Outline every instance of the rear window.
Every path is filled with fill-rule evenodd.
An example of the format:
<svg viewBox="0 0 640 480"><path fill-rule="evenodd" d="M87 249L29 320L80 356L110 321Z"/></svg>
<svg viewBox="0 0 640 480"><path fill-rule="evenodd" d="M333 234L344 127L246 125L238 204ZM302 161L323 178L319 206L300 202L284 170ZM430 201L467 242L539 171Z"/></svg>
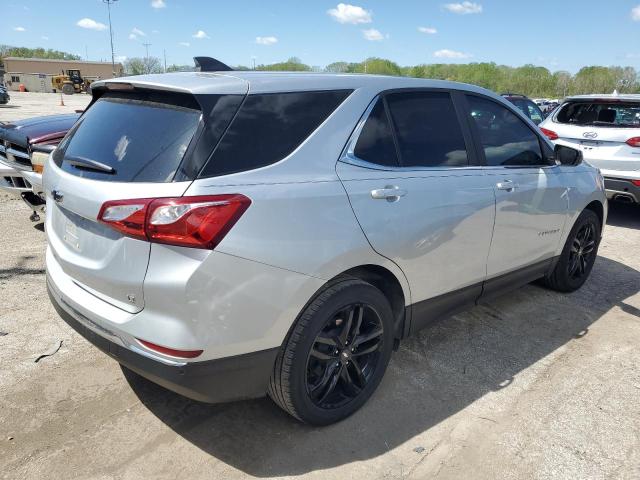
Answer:
<svg viewBox="0 0 640 480"><path fill-rule="evenodd" d="M333 91L293 92L248 95L202 172L200 177L209 177L245 171L273 164L283 159L293 152L345 99L352 90L331 90Z"/></svg>
<svg viewBox="0 0 640 480"><path fill-rule="evenodd" d="M193 96L153 92L155 93L125 94L107 93L88 109L57 150L54 159L62 169L77 176L108 181L131 182L168 182L172 180L197 129L202 114Z"/></svg>
<svg viewBox="0 0 640 480"><path fill-rule="evenodd" d="M628 102L569 102L561 108L556 116L555 120L560 123L580 125L587 125L609 127L623 127L636 128L640 127L640 103Z"/></svg>

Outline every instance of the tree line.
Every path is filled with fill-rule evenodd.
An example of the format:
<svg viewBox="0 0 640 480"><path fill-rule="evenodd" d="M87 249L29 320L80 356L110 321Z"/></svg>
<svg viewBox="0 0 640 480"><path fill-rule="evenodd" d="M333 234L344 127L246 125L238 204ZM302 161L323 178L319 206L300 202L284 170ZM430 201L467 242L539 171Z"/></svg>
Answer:
<svg viewBox="0 0 640 480"><path fill-rule="evenodd" d="M621 93L640 93L640 80L634 67L609 66L587 66L582 68L575 74L562 70L553 72L544 67L529 64L518 67L514 67L488 62L461 64L421 64L413 66L401 66L390 60L376 57L368 58L361 62L334 62L323 68L306 65L298 57L292 57L283 62L257 65L254 69L264 71L311 71L341 73L363 73L448 80L474 84L501 93L507 92L524 94L533 98L540 97L562 98L568 95L594 93L610 93L616 90ZM52 49L16 47L0 44L0 58L11 56L72 60L81 60L80 56ZM158 57L128 58L124 63L125 74L132 75L164 72L164 66ZM174 65L166 67L167 72L180 71L194 71L194 65ZM250 70L249 66L239 65L232 68L239 70Z"/></svg>
<svg viewBox="0 0 640 480"><path fill-rule="evenodd" d="M0 45L0 59L7 57L36 58L66 60L80 60L81 56L65 52L52 49L36 48L17 47L6 45Z"/></svg>
<svg viewBox="0 0 640 480"><path fill-rule="evenodd" d="M620 93L640 93L640 81L637 70L632 67L608 66L587 66L582 68L575 74L561 70L553 72L544 67L529 64L518 67L514 67L488 62L461 64L422 64L414 66L401 66L391 60L373 57L360 62L334 62L323 68L311 66L303 63L297 57L291 57L287 61L271 64L260 64L254 69L264 71L311 71L339 73L363 73L447 80L473 84L501 93L519 93L535 98L541 97L560 98L570 95L596 93L612 93L615 89ZM166 71L191 71L195 68L190 65L171 65ZM125 71L133 75L139 72L128 68L125 61ZM250 70L247 66L240 65L232 68L239 70ZM158 59L156 72L163 71ZM133 63L142 64L139 59Z"/></svg>

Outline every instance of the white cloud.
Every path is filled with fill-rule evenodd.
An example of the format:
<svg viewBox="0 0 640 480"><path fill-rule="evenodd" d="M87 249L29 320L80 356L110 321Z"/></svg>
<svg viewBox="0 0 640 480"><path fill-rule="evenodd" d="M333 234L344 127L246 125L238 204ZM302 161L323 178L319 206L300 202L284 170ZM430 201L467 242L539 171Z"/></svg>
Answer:
<svg viewBox="0 0 640 480"><path fill-rule="evenodd" d="M327 10L327 13L340 23L358 24L371 23L372 21L372 12L366 10L361 7L348 4L340 3L335 8Z"/></svg>
<svg viewBox="0 0 640 480"><path fill-rule="evenodd" d="M188 42L179 42L180 47L181 46L188 47L190 46L190 43Z"/></svg>
<svg viewBox="0 0 640 480"><path fill-rule="evenodd" d="M132 34L129 34L128 38L131 40L137 40L137 36L135 34L131 33Z"/></svg>
<svg viewBox="0 0 640 480"><path fill-rule="evenodd" d="M128 57L123 55L118 55L120 56L115 56L114 59L117 62L122 63L126 61Z"/></svg>
<svg viewBox="0 0 640 480"><path fill-rule="evenodd" d="M432 55L437 58L460 59L469 58L473 55L467 53L446 49L442 49L434 52Z"/></svg>
<svg viewBox="0 0 640 480"><path fill-rule="evenodd" d="M464 1L460 3L453 3L445 4L444 8L455 14L478 14L482 12L484 8L480 4L468 1Z"/></svg>
<svg viewBox="0 0 640 480"><path fill-rule="evenodd" d="M24 32L27 30L24 27L20 26L16 27L15 26L13 30L19 32Z"/></svg>
<svg viewBox="0 0 640 480"><path fill-rule="evenodd" d="M631 16L632 20L636 21L640 21L640 5L639 5L631 9Z"/></svg>
<svg viewBox="0 0 640 480"><path fill-rule="evenodd" d="M199 30L194 34L192 36L193 38L202 39L206 39L210 38L203 30Z"/></svg>
<svg viewBox="0 0 640 480"><path fill-rule="evenodd" d="M45 40L49 40L49 37L47 36L41 36L41 39L47 41Z"/></svg>
<svg viewBox="0 0 640 480"><path fill-rule="evenodd" d="M362 30L363 36L366 40L373 41L380 41L384 39L385 37L379 30L375 29L370 29Z"/></svg>
<svg viewBox="0 0 640 480"><path fill-rule="evenodd" d="M138 28L134 27L131 33L138 36L146 36L146 34Z"/></svg>
<svg viewBox="0 0 640 480"><path fill-rule="evenodd" d="M153 35L154 34L156 34L160 33L159 30L152 30Z"/></svg>
<svg viewBox="0 0 640 480"><path fill-rule="evenodd" d="M255 40L257 44L266 45L272 45L278 42L277 38L273 36L269 36L265 37L258 36Z"/></svg>
<svg viewBox="0 0 640 480"><path fill-rule="evenodd" d="M422 33L429 34L435 34L437 33L437 29L430 27L418 27L418 31Z"/></svg>
<svg viewBox="0 0 640 480"><path fill-rule="evenodd" d="M166 7L166 4L164 0L152 0L151 2L151 6L156 9L161 9Z"/></svg>
<svg viewBox="0 0 640 480"><path fill-rule="evenodd" d="M99 31L105 30L107 27L106 25L89 18L83 18L77 22L76 25L82 28Z"/></svg>

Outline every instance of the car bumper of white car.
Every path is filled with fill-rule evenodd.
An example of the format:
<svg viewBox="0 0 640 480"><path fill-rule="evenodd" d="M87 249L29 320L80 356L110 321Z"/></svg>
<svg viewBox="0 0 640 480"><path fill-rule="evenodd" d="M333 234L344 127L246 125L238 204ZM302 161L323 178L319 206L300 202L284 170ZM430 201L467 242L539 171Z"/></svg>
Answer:
<svg viewBox="0 0 640 480"><path fill-rule="evenodd" d="M627 172L611 170L602 170L602 174L604 178L606 194L608 199L628 203L640 203L640 171Z"/></svg>

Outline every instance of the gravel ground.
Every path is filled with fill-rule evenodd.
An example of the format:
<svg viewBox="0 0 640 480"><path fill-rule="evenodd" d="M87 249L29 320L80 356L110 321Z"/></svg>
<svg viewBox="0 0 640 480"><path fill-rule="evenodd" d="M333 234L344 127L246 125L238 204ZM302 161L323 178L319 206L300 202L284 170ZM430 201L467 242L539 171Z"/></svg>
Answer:
<svg viewBox="0 0 640 480"><path fill-rule="evenodd" d="M45 236L41 225L28 222L29 211L20 201L0 196L0 306L0 478L23 479L244 478L253 477L461 479L640 479L640 208L611 204L610 219L591 278L580 291L566 296L531 285L437 324L401 344L377 393L361 411L339 424L324 428L311 428L294 421L267 399L210 406L188 400L130 374L124 374L115 362L96 350L58 318L47 298L44 280ZM42 353L54 351L61 341L63 346L53 355L34 362Z"/></svg>
<svg viewBox="0 0 640 480"><path fill-rule="evenodd" d="M26 92L14 92L9 92L11 98L8 104L0 105L0 121L4 122L22 119L37 116L69 113L73 113L77 110L83 110L89 103L91 96L86 94L63 95L48 93ZM65 106L60 106L61 97L64 102Z"/></svg>

